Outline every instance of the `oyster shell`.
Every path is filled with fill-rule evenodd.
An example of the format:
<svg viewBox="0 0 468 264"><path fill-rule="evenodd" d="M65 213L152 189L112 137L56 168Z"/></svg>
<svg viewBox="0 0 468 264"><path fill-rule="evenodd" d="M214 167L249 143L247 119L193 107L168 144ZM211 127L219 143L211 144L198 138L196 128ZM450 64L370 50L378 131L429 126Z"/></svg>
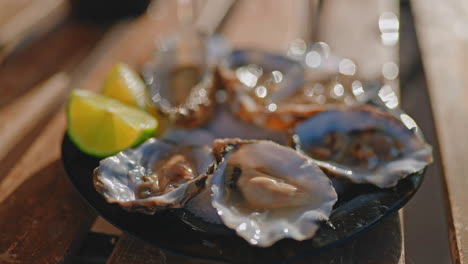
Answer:
<svg viewBox="0 0 468 264"><path fill-rule="evenodd" d="M145 65L143 75L145 80L149 87L149 93L151 97L151 104L157 111L168 119L170 123L183 128L192 128L200 126L211 119L215 105L215 94L218 83L215 73L214 63L215 57L212 45L208 44L209 39L193 30L186 30L170 38L166 39L160 46L155 55L155 59L151 62Z"/></svg>
<svg viewBox="0 0 468 264"><path fill-rule="evenodd" d="M304 240L312 237L318 228L320 221L327 220L337 199L337 195L328 178L308 157L287 147L279 145L270 141L254 140L226 139L215 141L213 150L216 157L217 167L212 178L212 204L217 210L224 224L230 228L236 230L237 234L253 245L266 247L283 238L292 238L298 240Z"/></svg>
<svg viewBox="0 0 468 264"><path fill-rule="evenodd" d="M201 131L173 131L162 140L151 138L137 148L124 151L100 161L100 165L94 170L94 185L97 191L110 203L117 203L126 210L142 212L148 214L153 214L159 210L167 208L179 208L184 206L187 201L203 190L209 169L213 161L210 147L205 143L211 143L213 139L209 133Z"/></svg>
<svg viewBox="0 0 468 264"><path fill-rule="evenodd" d="M365 100L363 94L365 90L362 84L353 77L354 71L338 71L338 67L334 68L325 62L320 63L314 68L308 67L306 63L302 63L283 56L260 51L238 50L233 52L220 63L220 73L231 102L231 111L242 120L277 130L288 130L301 121L317 113L338 105L359 105ZM345 64L354 65L349 59L343 59L336 64ZM317 56L321 55L316 51Z"/></svg>
<svg viewBox="0 0 468 264"><path fill-rule="evenodd" d="M403 113L398 118L391 113L372 106L361 106L357 107L338 109L322 112L305 121L296 127L293 141L297 143L297 147L315 160L317 165L334 175L345 177L355 183L370 183L382 188L387 188L395 186L399 180L411 174L423 170L432 160L432 147L425 142L414 121L407 115Z"/></svg>

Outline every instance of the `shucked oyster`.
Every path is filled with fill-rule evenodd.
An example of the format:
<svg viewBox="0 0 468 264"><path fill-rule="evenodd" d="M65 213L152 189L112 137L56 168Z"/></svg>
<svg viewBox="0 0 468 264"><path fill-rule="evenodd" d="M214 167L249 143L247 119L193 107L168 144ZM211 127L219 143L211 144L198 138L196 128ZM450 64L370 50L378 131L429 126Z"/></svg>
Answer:
<svg viewBox="0 0 468 264"><path fill-rule="evenodd" d="M155 60L147 64L143 73L145 80L148 85L152 103L158 111L172 123L179 127L188 128L192 128L200 126L210 120L215 106L214 97L217 85L217 79L214 73L213 56L211 46L213 46L208 44L208 40L194 30L185 30L174 36L165 40L160 46L155 55Z"/></svg>
<svg viewBox="0 0 468 264"><path fill-rule="evenodd" d="M392 114L371 106L358 107L327 111L316 115L296 127L294 139L300 149L313 158L320 167L336 175L344 177L356 183L370 183L382 188L387 188L395 186L399 180L426 167L432 160L432 148L425 142L414 121L407 115L402 113L399 120Z"/></svg>
<svg viewBox="0 0 468 264"><path fill-rule="evenodd" d="M216 157L217 167L212 179L212 204L217 210L225 225L233 229L252 245L266 247L283 238L292 238L298 240L304 240L312 237L318 228L320 221L327 220L337 199L337 195L328 178L309 158L290 148L279 145L270 141L252 140L227 139L215 141L213 150Z"/></svg>
<svg viewBox="0 0 468 264"><path fill-rule="evenodd" d="M152 214L161 209L168 208L180 208L190 199L197 194L204 188L208 170L213 161L210 147L203 144L210 144L213 139L210 134L200 131L174 131L163 140L152 138L137 148L124 151L114 156L101 160L99 167L94 170L94 184L97 191L102 194L109 203L117 203L127 210Z"/></svg>
<svg viewBox="0 0 468 264"><path fill-rule="evenodd" d="M316 68L305 67L298 62L283 56L257 51L243 51L239 50L233 52L223 60L219 68L225 86L228 92L231 103L231 109L240 119L276 130L287 130L299 122L317 113L338 105L355 105L360 104L364 90L361 83L352 77L353 72L345 71L341 72L330 71L329 67L320 67L318 63ZM350 60L344 59L344 64L354 65ZM316 52L317 56L321 55Z"/></svg>

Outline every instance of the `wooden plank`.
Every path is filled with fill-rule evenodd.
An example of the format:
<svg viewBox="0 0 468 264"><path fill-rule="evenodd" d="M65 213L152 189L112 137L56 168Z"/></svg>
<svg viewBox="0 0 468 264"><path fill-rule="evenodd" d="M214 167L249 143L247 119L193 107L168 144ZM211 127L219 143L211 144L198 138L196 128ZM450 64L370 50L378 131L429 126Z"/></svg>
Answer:
<svg viewBox="0 0 468 264"><path fill-rule="evenodd" d="M401 87L401 104L403 108L420 126L428 143L433 146L434 156L434 163L429 166L426 172L424 181L417 193L405 207L405 220L404 224L405 232L405 252L408 263L423 263L428 264L451 263L451 256L449 243L445 204L446 194L443 189L443 173L431 104L428 92L426 77L423 68L417 39L412 11L408 2L402 2L400 15L401 41L400 49Z"/></svg>
<svg viewBox="0 0 468 264"><path fill-rule="evenodd" d="M129 235L123 235L119 240L116 246L110 259L107 263L110 264L126 263L141 264L163 264L167 263L165 254L161 250L155 247L144 242L128 236Z"/></svg>
<svg viewBox="0 0 468 264"><path fill-rule="evenodd" d="M23 96L7 107L0 109L0 162L4 165L0 169L0 175L2 175L9 169L10 165L16 160L13 152L21 152L20 142L25 140L28 134L38 126L42 127L43 123L50 118L51 113L58 108L58 104L62 103L63 99L67 93L67 89L69 85L70 79L68 75L64 73L58 73L52 77L43 84L33 89L28 93Z"/></svg>
<svg viewBox="0 0 468 264"><path fill-rule="evenodd" d="M65 117L63 113L53 120L7 176L0 184L0 230L2 234L0 238L0 263L61 263L77 245L76 243L93 222L94 214L77 195L66 178L60 159L60 147L61 137L56 134L60 131L60 125L65 121Z"/></svg>
<svg viewBox="0 0 468 264"><path fill-rule="evenodd" d="M78 64L82 62L84 58L103 35L105 28L98 28L70 21L35 42L35 44L20 51L1 64L0 72L0 161L2 165L0 169L0 181L23 154L24 150L30 146L44 126L45 122L49 120L65 99L68 93L70 79L75 73ZM54 75L59 69L62 73Z"/></svg>
<svg viewBox="0 0 468 264"><path fill-rule="evenodd" d="M105 234L118 236L122 235L122 231L108 222L103 218L101 217L97 217L97 218L90 230L92 232L101 233Z"/></svg>
<svg viewBox="0 0 468 264"><path fill-rule="evenodd" d="M3 108L18 97L41 83L57 72L68 72L81 62L103 35L107 27L99 27L81 23L74 21L69 21L62 24L30 45L11 55L8 60L1 62L0 67L0 107Z"/></svg>
<svg viewBox="0 0 468 264"><path fill-rule="evenodd" d="M38 35L45 32L63 19L68 14L69 6L69 2L64 0L47 0L43 1L31 1L18 12L8 18L1 26L2 30L0 32L0 62L4 58L22 41L29 37Z"/></svg>
<svg viewBox="0 0 468 264"><path fill-rule="evenodd" d="M423 63L427 77L428 85L440 148L446 186L442 186L445 190L447 197L446 201L448 210L449 234L453 263L468 263L468 217L467 196L468 182L465 176L468 169L468 162L466 162L466 152L468 145L466 138L466 132L468 128L468 108L466 102L468 95L468 80L466 72L466 62L468 51L468 45L466 27L468 12L468 7L463 1L453 0L441 2L433 0L429 1L413 0L412 6L416 22L416 29L421 49Z"/></svg>
<svg viewBox="0 0 468 264"><path fill-rule="evenodd" d="M22 10L31 4L31 3L36 0L16 0L12 1L1 1L0 4L0 27L5 24L13 17Z"/></svg>

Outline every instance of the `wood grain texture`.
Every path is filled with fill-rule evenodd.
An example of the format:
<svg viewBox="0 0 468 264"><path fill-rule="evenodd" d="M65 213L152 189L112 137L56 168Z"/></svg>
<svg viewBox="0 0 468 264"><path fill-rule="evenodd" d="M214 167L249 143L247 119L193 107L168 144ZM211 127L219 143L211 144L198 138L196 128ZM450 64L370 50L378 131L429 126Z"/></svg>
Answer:
<svg viewBox="0 0 468 264"><path fill-rule="evenodd" d="M108 27L98 27L69 20L60 25L39 39L35 40L28 45L10 55L7 60L0 62L0 109L11 103L17 98L58 72L69 72L77 66L86 57L103 35Z"/></svg>
<svg viewBox="0 0 468 264"><path fill-rule="evenodd" d="M452 257L453 263L468 263L468 197L467 193L468 185L466 174L468 170L468 164L466 156L468 145L466 134L468 130L468 106L466 102L468 95L468 75L466 71L468 52L468 41L466 33L468 6L464 1L453 0L441 2L437 1L428 1L412 0L412 6L416 23L416 29L421 50L423 63L427 77L428 85L440 148L446 186L447 206L449 210L448 217Z"/></svg>
<svg viewBox="0 0 468 264"><path fill-rule="evenodd" d="M127 235L120 236L120 238L110 258L107 262L107 264L119 264L123 263L146 264L163 264L167 263L166 258L163 252L159 249Z"/></svg>
<svg viewBox="0 0 468 264"><path fill-rule="evenodd" d="M8 22L8 21L22 10L33 3L36 0L15 0L13 1L1 1L0 4L0 27Z"/></svg>
<svg viewBox="0 0 468 264"><path fill-rule="evenodd" d="M20 9L17 13L13 13L1 26L2 30L0 32L0 61L4 58L22 41L33 35L38 35L46 31L61 21L68 14L69 8L69 2L65 0L46 0L44 1L31 1Z"/></svg>
<svg viewBox="0 0 468 264"><path fill-rule="evenodd" d="M67 89L70 83L70 79L68 75L64 73L58 73L38 87L31 89L31 91L6 107L0 109L0 162L5 165L0 168L0 175L4 174L8 168L6 159L11 157L10 153L21 144L18 144L26 138L28 133L38 126L42 126L44 122L50 119L50 115L63 101L67 93Z"/></svg>
<svg viewBox="0 0 468 264"><path fill-rule="evenodd" d="M445 186L443 181L443 171L431 103L428 92L426 76L423 67L417 39L412 11L408 2L402 2L400 16L401 40L400 44L401 94L401 104L403 108L418 124L423 132L427 142L433 146L434 163L429 166L425 174L425 179L418 191L405 207L405 220L404 224L405 234L405 252L408 263L421 263L430 264L451 263L451 256L448 235Z"/></svg>
<svg viewBox="0 0 468 264"><path fill-rule="evenodd" d="M86 230L88 230L94 219L94 215L77 195L66 178L60 159L60 147L61 137L58 133L65 122L65 117L62 113L52 121L6 177L0 183L0 229L2 233L0 237L0 263L61 263L69 254Z"/></svg>
<svg viewBox="0 0 468 264"><path fill-rule="evenodd" d="M104 27L97 28L70 21L65 23L39 40L35 41L33 45L20 50L0 65L0 160L2 164L0 168L0 181L37 137L47 121L51 119L68 94L70 79L77 74L76 69L97 42L104 33Z"/></svg>
<svg viewBox="0 0 468 264"><path fill-rule="evenodd" d="M123 234L123 232L119 229L111 224L103 218L99 216L93 224L90 231L93 232L106 234L119 236Z"/></svg>

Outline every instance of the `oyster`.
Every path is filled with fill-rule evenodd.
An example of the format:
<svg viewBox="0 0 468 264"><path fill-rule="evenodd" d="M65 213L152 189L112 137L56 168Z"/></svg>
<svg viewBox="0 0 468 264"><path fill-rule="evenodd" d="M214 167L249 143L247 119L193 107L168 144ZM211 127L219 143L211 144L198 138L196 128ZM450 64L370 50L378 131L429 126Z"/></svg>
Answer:
<svg viewBox="0 0 468 264"><path fill-rule="evenodd" d="M217 85L217 79L214 73L215 72L213 59L214 55L210 53L212 49L205 37L193 30L186 30L162 42L155 55L155 59L144 67L143 75L145 80L149 87L149 91L151 98L151 103L157 111L168 119L170 123L183 128L192 128L197 127L207 122L211 119L215 105L215 93Z"/></svg>
<svg viewBox="0 0 468 264"><path fill-rule="evenodd" d="M287 147L279 145L270 141L254 140L226 139L215 141L213 149L216 159L217 167L212 178L212 204L217 210L224 224L230 228L236 230L237 234L253 245L266 247L283 238L292 238L298 240L304 240L312 237L319 227L319 222L327 220L337 199L337 195L328 178L308 157Z"/></svg>
<svg viewBox="0 0 468 264"><path fill-rule="evenodd" d="M184 206L187 201L203 190L209 169L213 161L210 147L204 144L211 143L213 139L209 133L202 131L173 131L162 140L151 138L137 148L124 151L100 161L100 165L94 170L94 185L97 191L110 203L117 203L127 210L152 214L159 210L167 208L179 208Z"/></svg>
<svg viewBox="0 0 468 264"><path fill-rule="evenodd" d="M391 113L372 106L361 106L332 110L323 112L305 121L296 127L293 141L296 142L297 148L301 150L313 158L320 167L335 175L344 177L356 183L370 183L382 188L387 188L395 186L399 180L411 174L423 170L432 160L432 148L424 140L415 123L408 115L401 113L399 119Z"/></svg>
<svg viewBox="0 0 468 264"><path fill-rule="evenodd" d="M288 130L301 121L317 113L338 105L356 105L362 103L364 90L362 84L353 78L354 71L337 71L329 71L333 68L324 62L323 68L318 64L313 68L286 57L265 52L242 50L238 50L233 52L220 63L219 71L231 101L231 111L242 120L277 130ZM348 59L343 59L337 64L350 65L355 65Z"/></svg>

